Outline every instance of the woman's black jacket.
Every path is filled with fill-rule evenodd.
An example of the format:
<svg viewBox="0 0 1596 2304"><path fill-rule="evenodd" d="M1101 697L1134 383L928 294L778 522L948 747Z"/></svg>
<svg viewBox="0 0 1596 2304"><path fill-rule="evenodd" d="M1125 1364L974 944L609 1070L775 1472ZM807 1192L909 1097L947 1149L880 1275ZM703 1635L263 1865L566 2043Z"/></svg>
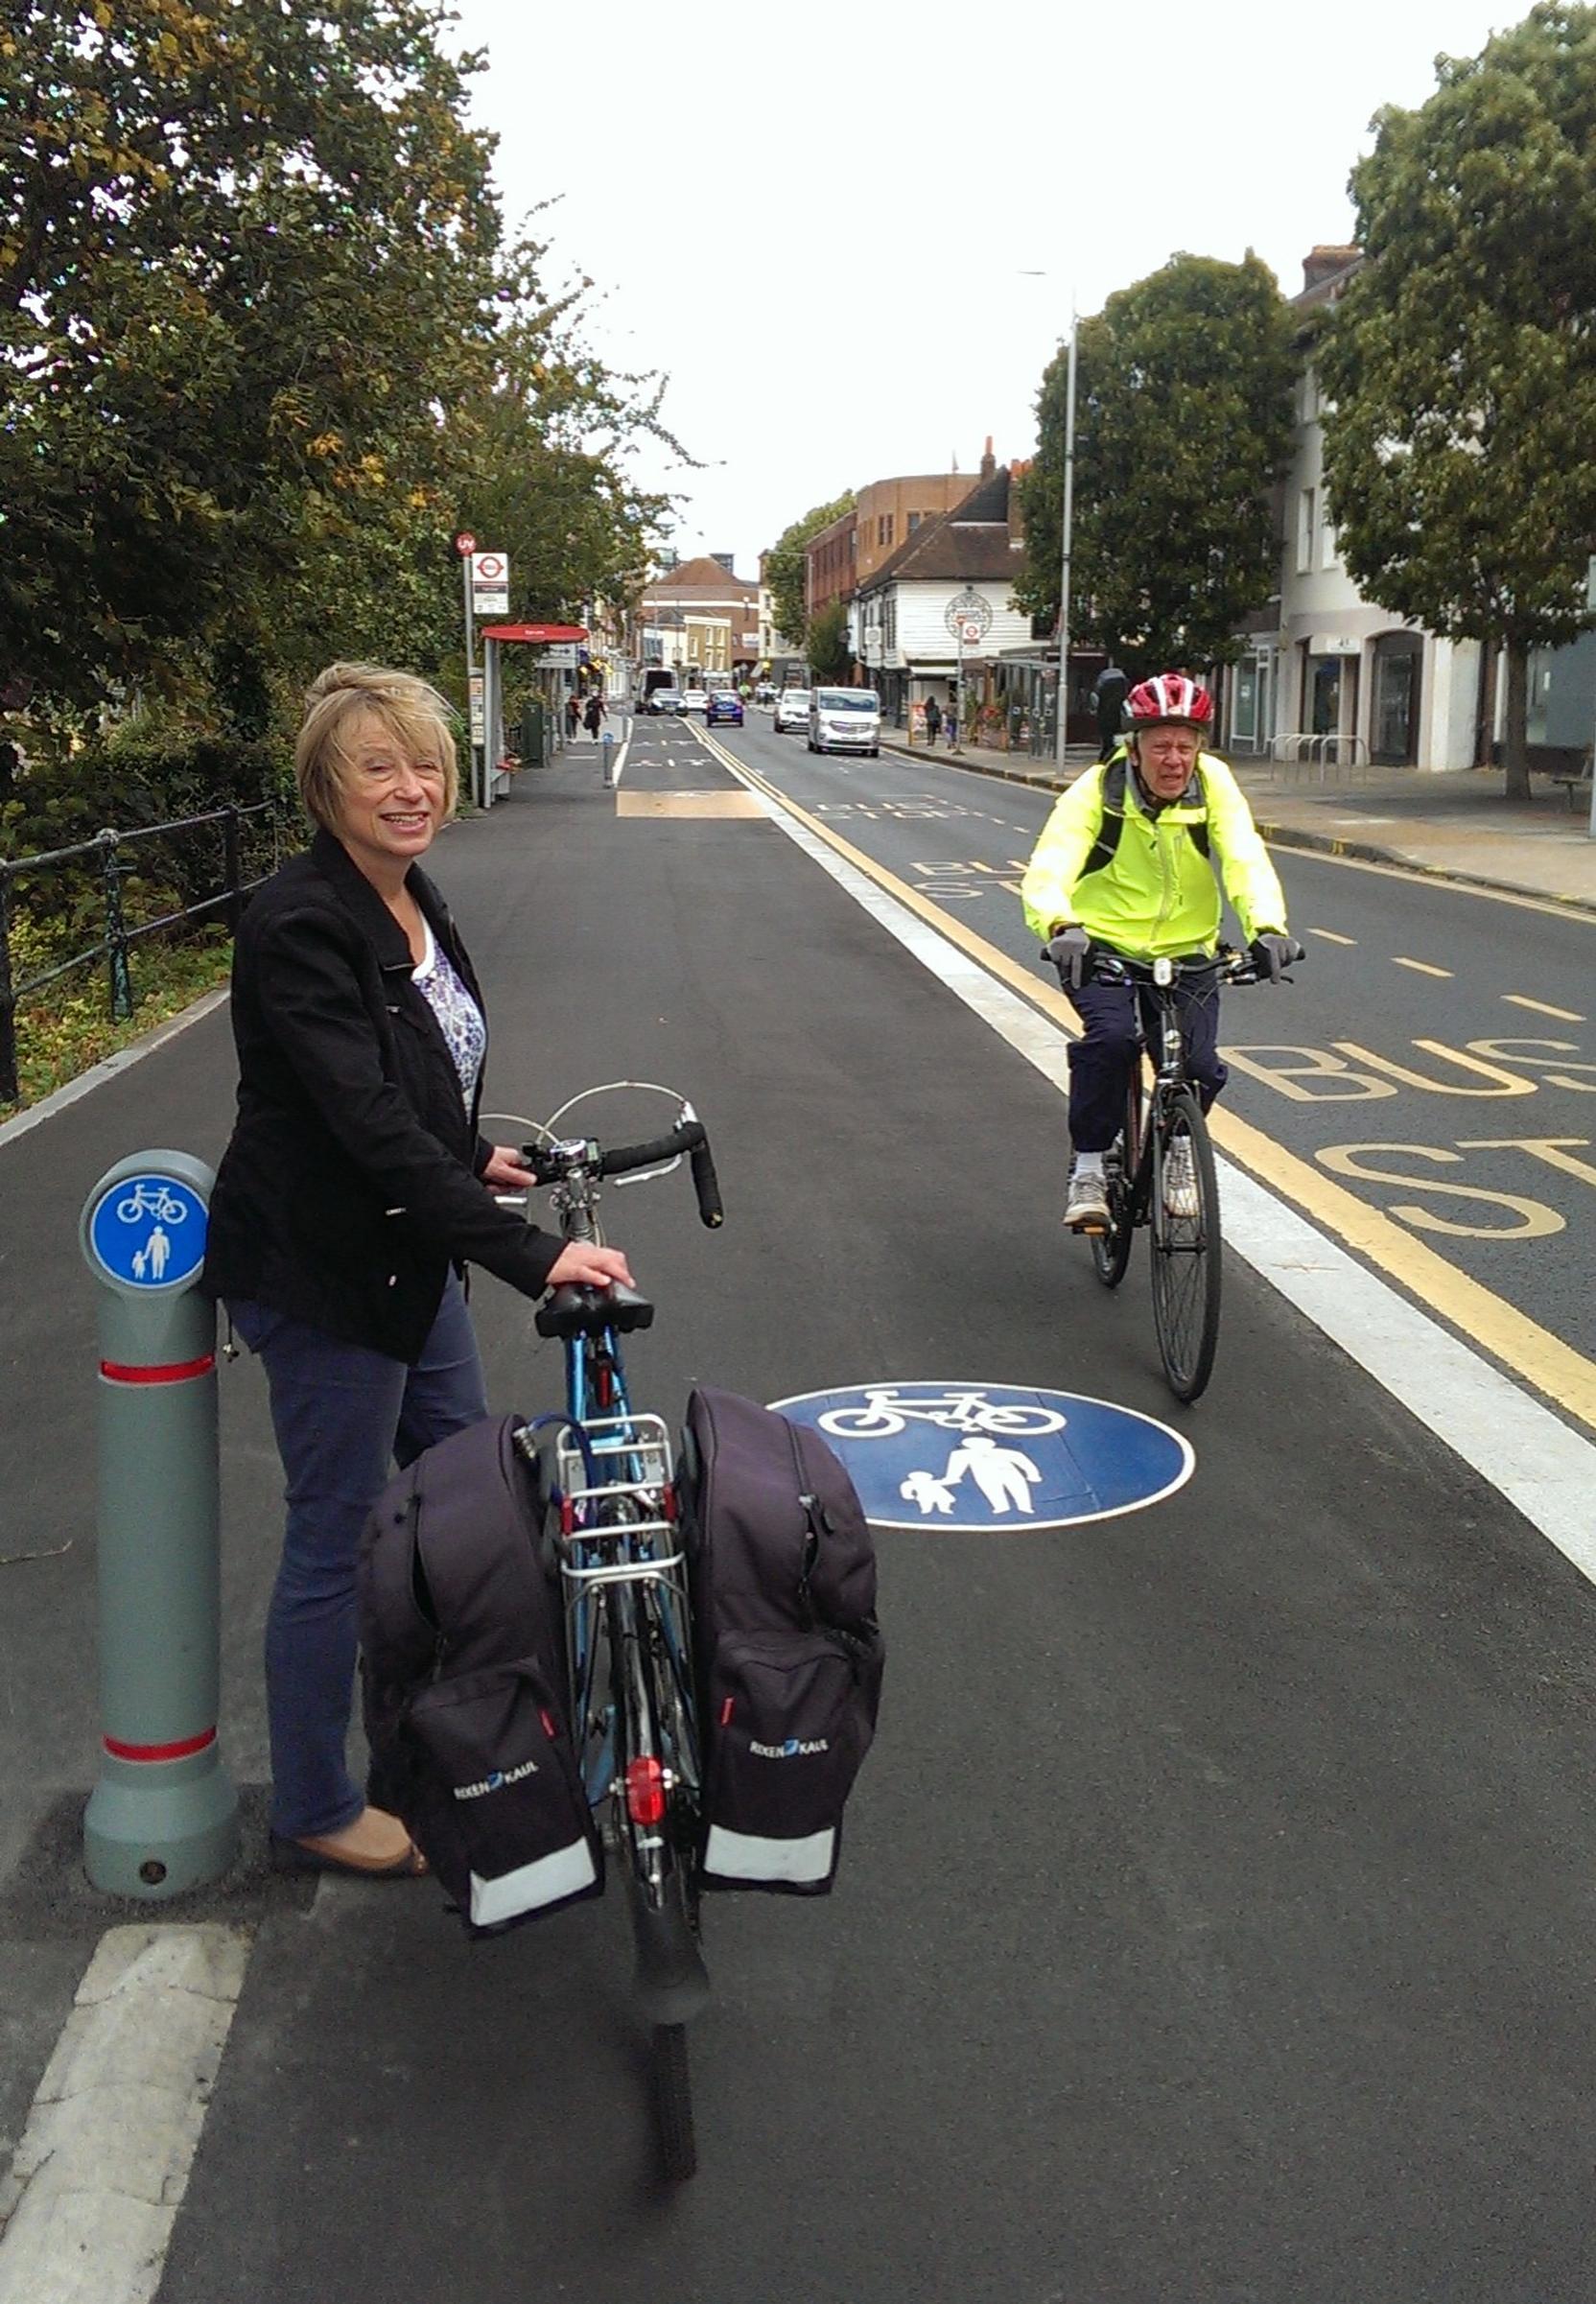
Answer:
<svg viewBox="0 0 1596 2304"><path fill-rule="evenodd" d="M337 1337L413 1364L434 1320L452 1261L474 1260L527 1294L540 1294L563 1242L501 1207L476 1177L491 1153L464 1107L458 1074L433 1011L412 979L412 958L404 930L339 840L324 830L256 892L241 922L232 975L232 1019L240 1064L237 1120L213 1192L202 1286L211 1296L253 1299ZM407 882L464 983L481 1005L472 966L437 890L415 865Z"/></svg>

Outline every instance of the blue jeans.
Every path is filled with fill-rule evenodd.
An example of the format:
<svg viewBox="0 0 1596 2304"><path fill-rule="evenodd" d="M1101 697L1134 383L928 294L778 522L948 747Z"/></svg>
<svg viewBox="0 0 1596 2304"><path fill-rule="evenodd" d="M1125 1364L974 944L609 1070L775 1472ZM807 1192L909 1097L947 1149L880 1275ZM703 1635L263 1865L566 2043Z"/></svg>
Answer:
<svg viewBox="0 0 1596 2304"><path fill-rule="evenodd" d="M357 1570L361 1534L371 1506L397 1464L407 1466L428 1446L482 1418L487 1412L481 1365L460 1284L453 1274L416 1366L349 1344L252 1302L230 1301L226 1308L241 1338L263 1361L269 1382L272 1421L286 1477L287 1518L283 1552L265 1628L266 1681L273 1783L272 1830L298 1840L335 1832L358 1817L366 1803L347 1769L345 1755L357 1655Z"/></svg>

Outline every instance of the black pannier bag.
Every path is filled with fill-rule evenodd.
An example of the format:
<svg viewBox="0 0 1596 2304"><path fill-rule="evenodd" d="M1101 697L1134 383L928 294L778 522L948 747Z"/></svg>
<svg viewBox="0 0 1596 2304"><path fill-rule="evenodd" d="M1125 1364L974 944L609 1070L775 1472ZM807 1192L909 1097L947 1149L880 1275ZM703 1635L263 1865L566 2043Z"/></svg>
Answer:
<svg viewBox="0 0 1596 2304"><path fill-rule="evenodd" d="M363 1538L359 1589L364 1719L372 1758L368 1797L401 1816L472 1936L494 1933L602 1890L602 1849L582 1786L569 1725L561 1592L542 1545L545 1501L537 1470L514 1445L520 1419L481 1422L428 1448L387 1487L371 1513Z"/></svg>
<svg viewBox="0 0 1596 2304"><path fill-rule="evenodd" d="M705 1775L701 1876L706 1887L827 1893L835 1876L844 1805L874 1733L885 1651L876 1616L876 1566L872 1540L857 1493L837 1457L817 1434L746 1399L701 1386L689 1397L680 1472L688 1539Z"/></svg>

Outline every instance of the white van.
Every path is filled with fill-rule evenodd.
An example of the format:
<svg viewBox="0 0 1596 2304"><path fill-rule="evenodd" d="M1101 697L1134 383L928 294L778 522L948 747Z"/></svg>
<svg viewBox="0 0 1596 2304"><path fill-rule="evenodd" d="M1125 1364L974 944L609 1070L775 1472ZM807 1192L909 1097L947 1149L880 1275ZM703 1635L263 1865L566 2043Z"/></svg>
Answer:
<svg viewBox="0 0 1596 2304"><path fill-rule="evenodd" d="M880 749L880 705L877 691L857 688L817 687L810 694L808 746L811 752L853 751L875 757Z"/></svg>

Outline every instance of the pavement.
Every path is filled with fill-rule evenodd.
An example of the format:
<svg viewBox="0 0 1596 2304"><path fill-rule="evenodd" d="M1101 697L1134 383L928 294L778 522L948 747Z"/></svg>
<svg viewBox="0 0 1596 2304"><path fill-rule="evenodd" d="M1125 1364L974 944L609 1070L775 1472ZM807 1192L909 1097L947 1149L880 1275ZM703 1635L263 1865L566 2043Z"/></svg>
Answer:
<svg viewBox="0 0 1596 2304"><path fill-rule="evenodd" d="M1271 843L1372 860L1482 886L1530 894L1596 911L1596 838L1591 838L1588 790L1574 799L1549 777L1536 776L1528 804L1511 804L1503 798L1501 769L1350 769L1232 760L1229 763L1248 796L1263 835ZM1090 747L1072 747L1066 776L1050 762L988 747L965 746L954 756L942 747L936 757L1033 788L1061 789L1095 759ZM924 762L927 750L885 739L882 748Z"/></svg>

